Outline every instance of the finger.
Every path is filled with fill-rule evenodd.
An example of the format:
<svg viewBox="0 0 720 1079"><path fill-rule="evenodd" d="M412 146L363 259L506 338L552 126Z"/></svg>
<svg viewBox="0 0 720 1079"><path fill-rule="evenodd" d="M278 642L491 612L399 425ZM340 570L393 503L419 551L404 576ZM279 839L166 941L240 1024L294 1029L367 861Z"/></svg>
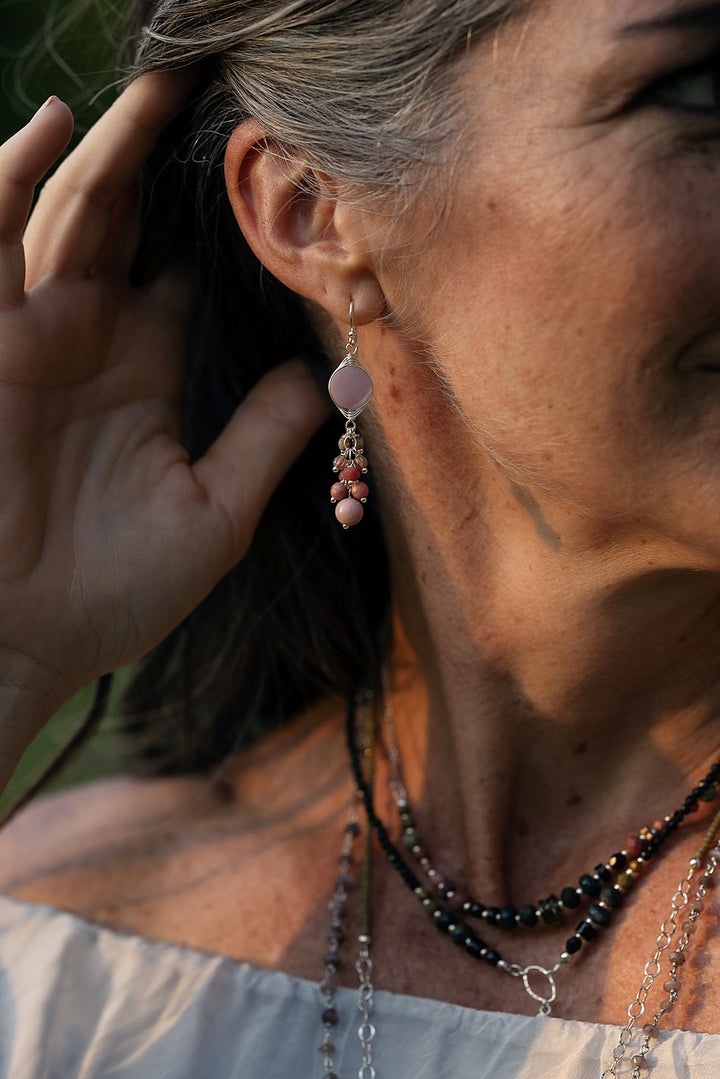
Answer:
<svg viewBox="0 0 720 1079"><path fill-rule="evenodd" d="M235 544L230 558L236 562L246 551L263 510L281 478L329 413L329 404L301 360L293 360L270 372L253 390L207 453L193 467L196 478L206 489L212 503L221 508L232 529Z"/></svg>
<svg viewBox="0 0 720 1079"><path fill-rule="evenodd" d="M73 121L70 109L56 98L50 98L24 127L0 147L0 308L15 306L23 302L25 287L25 264L22 237L32 202L35 187L66 147L72 134Z"/></svg>
<svg viewBox="0 0 720 1079"><path fill-rule="evenodd" d="M140 243L141 233L141 225L139 211L140 200L137 185L134 185L120 197L112 210L108 233L103 247L96 260L94 268L105 275L126 278L129 273Z"/></svg>
<svg viewBox="0 0 720 1079"><path fill-rule="evenodd" d="M130 188L160 133L191 95L194 84L188 72L149 72L137 78L117 99L60 167L45 190L30 221L26 235L26 248L29 272L35 281L49 272L83 276L95 263L103 249L110 229L114 206L123 193Z"/></svg>

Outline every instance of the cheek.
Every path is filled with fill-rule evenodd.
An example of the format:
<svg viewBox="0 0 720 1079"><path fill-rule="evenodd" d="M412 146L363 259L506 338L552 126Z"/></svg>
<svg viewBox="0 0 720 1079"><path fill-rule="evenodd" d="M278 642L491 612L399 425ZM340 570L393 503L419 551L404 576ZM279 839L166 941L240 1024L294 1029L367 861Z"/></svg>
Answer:
<svg viewBox="0 0 720 1079"><path fill-rule="evenodd" d="M664 169L646 163L615 172L599 159L590 166L564 171L526 170L516 188L503 187L502 173L462 192L432 250L418 259L412 293L415 317L480 445L520 482L546 488L577 503L636 503L637 489L664 468L678 443L687 450L688 432L697 428L697 384L678 378L674 361L717 318L720 277L717 210L708 210L708 184L689 166ZM673 452L673 468L682 468L683 456Z"/></svg>

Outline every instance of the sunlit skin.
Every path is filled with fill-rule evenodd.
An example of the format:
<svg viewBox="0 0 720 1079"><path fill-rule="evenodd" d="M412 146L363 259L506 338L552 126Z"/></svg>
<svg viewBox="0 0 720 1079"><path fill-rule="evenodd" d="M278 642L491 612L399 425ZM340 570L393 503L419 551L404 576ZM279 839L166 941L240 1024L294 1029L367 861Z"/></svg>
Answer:
<svg viewBox="0 0 720 1079"><path fill-rule="evenodd" d="M720 753L720 230L720 6L668 0L556 0L536 7L469 51L457 67L465 97L459 157L424 203L389 231L382 210L289 199L291 183L251 121L234 133L226 159L227 186L239 226L269 269L333 318L341 340L350 296L354 297L362 361L375 381L375 399L362 421L373 451L373 496L381 500L391 556L398 628L393 703L409 787L431 849L486 902L525 902L567 885L618 847L629 832L674 809ZM223 865L198 894L180 889L181 900L137 900L148 886L113 878L114 893L89 862L78 874L43 875L41 855L17 892L36 898L59 894L66 905L92 881L91 914L314 978L330 877L347 792L339 708L333 703L300 723L313 731L307 744L282 733L227 778L240 803L231 864L214 829L227 806L208 808L206 842L193 857L160 847L155 871L189 881L200 863ZM533 1012L516 983L452 953L382 862L377 871L375 953L382 986L490 1009ZM595 955L562 978L560 1015L617 1022L634 995L662 919L702 831L699 824L656 864ZM501 939L500 949L523 962L553 962L575 922L556 933ZM690 989L673 1022L720 1033L720 990L708 984L696 1003ZM694 946L718 966L715 918L710 914ZM153 784L132 796L151 815L170 790ZM295 824L265 815L272 789ZM134 850L131 827L128 859L146 883L148 867ZM429 234L442 191L447 205ZM255 898L266 897L261 923Z"/></svg>

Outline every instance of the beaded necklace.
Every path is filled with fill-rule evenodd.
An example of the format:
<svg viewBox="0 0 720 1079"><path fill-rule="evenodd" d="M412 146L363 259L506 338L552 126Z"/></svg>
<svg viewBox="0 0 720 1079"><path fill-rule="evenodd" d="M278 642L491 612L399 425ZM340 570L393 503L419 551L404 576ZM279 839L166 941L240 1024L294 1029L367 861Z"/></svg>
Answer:
<svg viewBox="0 0 720 1079"><path fill-rule="evenodd" d="M335 975L340 962L338 952L343 938L341 916L351 882L352 844L361 831L358 821L358 806L363 805L367 821L362 879L362 914L356 970L359 978L358 1007L362 1017L358 1032L363 1056L358 1079L376 1079L372 1043L376 1032L372 1017L374 993L370 955L370 874L373 833L406 886L414 893L438 929L471 955L522 981L527 994L539 1004L539 1014L548 1015L557 996L556 974L596 933L610 923L611 914L647 863L702 801L709 802L717 798L720 779L720 761L716 762L675 812L626 840L623 849L596 867L594 873L581 875L577 887L563 889L559 900L554 895L523 908L489 908L460 890L436 869L416 830L403 781L389 706L384 704L386 750L391 771L390 784L400 818L404 844L435 892L431 895L402 855L374 808L374 759L377 698L364 693L365 739L362 750L358 744L356 699L348 701L346 735L355 786L331 908L330 949L325 958L325 977L319 986L323 999L323 1079L339 1079L333 1068L332 1031L339 1019L334 1005ZM645 965L639 990L627 1010L628 1020L621 1030L611 1061L599 1079L615 1079L630 1052L630 1079L641 1079L651 1064L649 1059L661 1019L671 1013L679 995L681 969L720 859L720 816L717 812L672 899L672 910L663 922L652 958ZM558 923L564 909L572 910L584 902L591 905L554 967L511 964L473 932L460 915L475 917L503 930ZM666 995L641 1029L639 1046L637 1024L645 1014L648 997L662 971L662 961L677 933L680 914L689 907L673 951L669 952L670 968L663 986ZM692 883L698 872L700 875L691 898ZM593 908L606 912L599 919ZM540 976L541 987L530 981ZM579 944L568 947L577 937Z"/></svg>
<svg viewBox="0 0 720 1079"><path fill-rule="evenodd" d="M427 887L414 888L415 893L438 926L473 955L522 980L526 992L539 1004L541 1013L549 1014L557 994L555 976L563 966L602 930L610 925L613 912L620 906L650 860L677 830L685 817L697 810L700 802L710 803L718 797L717 783L720 778L720 761L715 764L674 813L626 838L623 847L589 873L581 874L576 887L568 886L561 890L560 898L555 894L518 909L510 905L500 908L487 906L460 889L436 868L419 835L402 777L392 715L386 693L383 708L386 748L390 771L390 787L398 813L405 847L426 879ZM564 910L576 910L582 903L589 905L585 916L568 939L556 964L549 969L533 963L525 967L505 961L495 949L489 947L484 955L465 918L479 919L508 932L519 927L553 926L562 922ZM543 992L536 991L544 980ZM442 904L451 908L444 912Z"/></svg>
<svg viewBox="0 0 720 1079"><path fill-rule="evenodd" d="M319 985L323 1036L319 1050L323 1058L323 1079L339 1079L334 1069L336 1048L333 1042L333 1033L339 1022L336 1004L337 972L342 963L340 952L344 938L344 915L349 891L355 882L351 872L354 866L353 851L356 840L363 834L357 815L362 801L360 790L355 788L351 800L338 865L339 872L335 879L335 890L328 906L332 918L327 934L327 949L324 959L324 976ZM358 1072L358 1079L377 1079L373 1061L373 1044L376 1032L372 1019L374 1008L373 964L370 955L371 933L371 908L370 901L372 877L373 832L366 826L364 836L364 853L361 871L361 914L358 938L358 951L355 967L358 978L357 1006L361 1019L357 1032L362 1052L362 1063ZM362 752L367 762L366 781L371 791L374 779L376 733L375 710L369 700L365 713L364 744Z"/></svg>

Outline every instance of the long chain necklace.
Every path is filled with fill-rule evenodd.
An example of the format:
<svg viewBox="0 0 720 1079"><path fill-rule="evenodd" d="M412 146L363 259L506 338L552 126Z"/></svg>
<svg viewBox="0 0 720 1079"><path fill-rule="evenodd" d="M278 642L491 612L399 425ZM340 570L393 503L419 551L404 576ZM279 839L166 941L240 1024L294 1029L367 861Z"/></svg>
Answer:
<svg viewBox="0 0 720 1079"><path fill-rule="evenodd" d="M357 812L363 798L357 788L353 792L342 842L334 893L328 907L331 917L324 960L324 976L318 986L321 1000L322 1041L319 1049L323 1059L323 1079L339 1079L335 1069L336 1046L333 1041L334 1032L339 1022L339 1014L336 1006L337 972L342 963L341 947L345 939L344 917L349 891L354 885L352 870L354 866L353 852L356 841L362 834ZM364 837L364 851L361 869L361 913L358 937L358 951L355 967L358 978L357 1008L360 1014L360 1023L357 1032L363 1058L357 1079L377 1079L373 1062L373 1046L376 1030L373 1020L374 1004L373 964L370 956L371 934L371 901L373 834L370 827L366 827ZM367 761L366 780L371 791L374 780L376 737L375 712L369 701L365 714L364 746L362 752Z"/></svg>
<svg viewBox="0 0 720 1079"><path fill-rule="evenodd" d="M671 911L662 923L655 945L655 953L644 967L642 980L637 993L627 1010L628 1020L622 1028L609 1065L602 1073L600 1079L616 1079L619 1068L631 1050L636 1024L645 1017L648 997L662 970L662 960L677 934L679 916L689 907L674 949L669 955L670 967L663 989L667 995L660 1002L650 1019L641 1029L641 1043L630 1058L631 1079L639 1079L649 1067L648 1057L652 1049L660 1021L673 1010L679 996L681 971L686 961L686 952L697 929L697 922L705 908L705 899L720 862L720 846L717 841L720 830L720 813L717 813L708 829L702 844L690 862L688 871L680 882L671 902ZM700 871L700 876L692 900L690 894L693 878Z"/></svg>
<svg viewBox="0 0 720 1079"><path fill-rule="evenodd" d="M509 961L477 935L464 919L473 915L466 905L477 901L464 899L460 910L453 909L452 900L457 893L448 896L447 880L443 878L444 895L436 889L435 895L430 894L391 838L387 828L375 811L372 793L363 775L357 746L355 701L351 700L348 705L346 730L352 770L357 787L362 797L369 822L394 869L433 920L436 927L470 955L521 981L526 992L537 1003L541 1014L549 1014L557 996L556 975L580 950L583 945L595 939L598 933L610 924L613 912L646 864L675 832L687 815L697 809L701 800L711 801L717 797L717 783L720 778L720 761L716 763L675 812L639 834L640 848L635 858L629 857L630 851L625 849L594 872L580 878L579 892L591 899L595 899L553 966L547 968L534 962L524 966ZM404 787L399 786L401 809L407 816L404 826L411 832L410 840L419 859L424 859L427 867L434 868L425 847L420 843L408 805ZM601 895L602 884L607 884L607 894ZM588 890L589 886L598 889L594 897ZM600 870L608 874L605 882Z"/></svg>

